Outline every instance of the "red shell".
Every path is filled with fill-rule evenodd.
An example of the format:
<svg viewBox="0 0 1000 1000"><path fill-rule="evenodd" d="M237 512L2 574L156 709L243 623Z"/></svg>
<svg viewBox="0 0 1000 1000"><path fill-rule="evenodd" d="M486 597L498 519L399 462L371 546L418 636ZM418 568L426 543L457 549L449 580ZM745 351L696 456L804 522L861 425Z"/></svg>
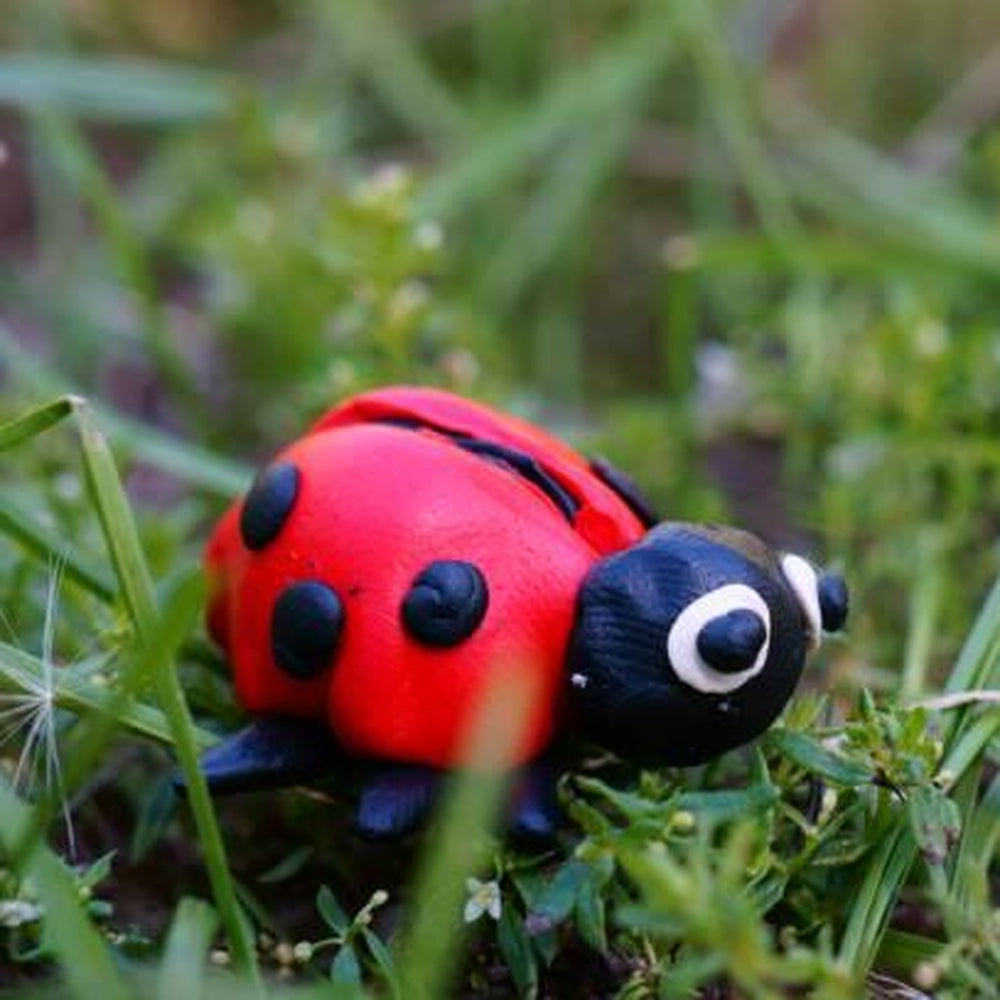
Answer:
<svg viewBox="0 0 1000 1000"><path fill-rule="evenodd" d="M339 741L356 755L446 767L459 762L468 729L492 684L505 672L530 680L538 697L510 764L528 760L546 747L557 724L566 646L572 625L578 588L589 567L602 555L630 545L643 534L643 526L616 493L590 472L586 461L566 445L529 424L443 392L402 387L361 395L328 412L308 433L277 456L299 468L300 482L295 504L277 537L260 551L247 551L239 532L240 501L227 510L207 545L206 561L213 587L208 621L234 668L238 698L249 712L326 718ZM490 591L484 621L468 639L452 648L433 648L415 641L401 627L400 606L414 579L432 560L465 559L481 569ZM336 590L347 618L333 663L318 678L302 681L284 674L272 661L269 627L275 601L286 585L317 578ZM580 503L572 525L536 485L454 444L456 433L517 449L534 459ZM422 430L391 425L387 419L421 424Z"/></svg>

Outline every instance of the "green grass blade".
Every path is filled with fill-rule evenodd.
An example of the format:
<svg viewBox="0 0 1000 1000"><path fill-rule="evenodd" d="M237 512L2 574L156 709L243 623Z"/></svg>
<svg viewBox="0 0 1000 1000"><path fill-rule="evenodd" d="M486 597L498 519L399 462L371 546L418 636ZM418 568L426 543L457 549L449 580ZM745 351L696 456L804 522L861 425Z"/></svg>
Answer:
<svg viewBox="0 0 1000 1000"><path fill-rule="evenodd" d="M526 678L501 674L478 716L462 757L468 766L452 775L446 797L427 834L412 896L413 908L409 929L396 950L398 975L409 999L428 1000L450 995L452 980L462 959L469 929L462 919L467 877L481 875L494 849L491 833L496 827L506 783L506 773L497 766L510 755L522 733L524 723L539 693Z"/></svg>
<svg viewBox="0 0 1000 1000"><path fill-rule="evenodd" d="M151 576L142 548L131 507L125 494L111 451L85 399L67 396L80 438L87 481L100 521L105 541L137 638L146 646L142 662L148 662L148 676L153 682L170 731L188 789L188 795L212 886L237 968L258 983L255 949L251 933L240 911L221 836L207 787L198 765L199 740L175 670L174 653L191 630L200 607L200 589L189 585L166 609L167 618L161 623ZM160 628L177 642L162 641L149 648Z"/></svg>
<svg viewBox="0 0 1000 1000"><path fill-rule="evenodd" d="M496 820L504 787L503 781L467 771L454 777L437 819L427 834L425 855L412 893L414 916L409 931L398 952L399 980L405 985L406 996L419 1000L428 1000L449 995L453 977L461 961L468 934L460 919L466 890L465 879L481 870L491 856L492 846L488 835Z"/></svg>
<svg viewBox="0 0 1000 1000"><path fill-rule="evenodd" d="M989 687L990 676L1000 661L1000 578L997 579L987 597L945 686L945 691L950 693Z"/></svg>
<svg viewBox="0 0 1000 1000"><path fill-rule="evenodd" d="M113 578L101 567L84 554L76 550L62 537L52 530L40 524L28 512L23 510L8 498L0 496L0 532L13 539L33 556L45 562L51 559L58 560L66 576L103 601L110 602L117 597L117 586Z"/></svg>
<svg viewBox="0 0 1000 1000"><path fill-rule="evenodd" d="M104 536L126 606L137 635L142 639L152 632L158 612L153 582L143 553L133 513L121 483L115 463L106 439L97 426L90 407L81 397L70 397L80 435L85 472L91 495L96 507Z"/></svg>
<svg viewBox="0 0 1000 1000"><path fill-rule="evenodd" d="M829 276L841 275L856 279L868 279L873 272L914 275L921 279L932 278L941 275L936 263L928 258L926 249L896 247L894 253L886 254L884 245L874 242L866 236L841 232L811 232L802 240L812 261ZM765 275L783 275L788 273L788 256L770 239L756 231L740 232L713 229L700 232L691 245L699 273L724 273L733 269Z"/></svg>
<svg viewBox="0 0 1000 1000"><path fill-rule="evenodd" d="M973 804L971 819L965 824L960 849L955 863L953 892L958 905L965 912L975 912L975 907L988 908L990 892L990 869L1000 844L1000 775L994 777L981 801Z"/></svg>
<svg viewBox="0 0 1000 1000"><path fill-rule="evenodd" d="M716 0L693 3L681 0L672 4L676 23L681 30L701 79L705 93L764 227L792 260L795 249L802 246L802 232L790 204L788 193L761 140L746 99L747 81L739 77L733 53L726 49L726 24L719 12Z"/></svg>
<svg viewBox="0 0 1000 1000"><path fill-rule="evenodd" d="M37 844L25 860L23 874L31 878L43 909L50 942L60 961L60 967L72 994L84 1000L100 997L104 1000L128 1000L132 995L121 979L102 937L85 912L77 888L62 862L42 844ZM24 829L30 824L30 811L9 788L0 784L0 839L8 853L22 840Z"/></svg>
<svg viewBox="0 0 1000 1000"><path fill-rule="evenodd" d="M252 470L239 463L173 437L151 426L125 416L97 403L90 403L103 429L116 445L141 453L144 461L172 474L185 481L228 499L244 491L252 478ZM41 395L67 393L67 384L37 360L19 348L8 330L0 323L0 360L17 378L18 383Z"/></svg>
<svg viewBox="0 0 1000 1000"><path fill-rule="evenodd" d="M525 110L491 127L488 135L471 144L468 151L429 182L419 204L428 215L445 218L459 215L520 175L553 149L568 134L585 132L605 121L607 116L622 106L622 94L633 93L638 78L656 79L675 47L662 7L658 4L643 4L627 25L584 64L559 74Z"/></svg>
<svg viewBox="0 0 1000 1000"><path fill-rule="evenodd" d="M834 218L870 233L877 238L903 242L963 270L994 278L1000 273L1000 237L975 206L946 187L916 177L852 136L842 133L803 107L792 108L783 102L781 121L772 124L783 129L794 159L788 166L787 180L799 196Z"/></svg>
<svg viewBox="0 0 1000 1000"><path fill-rule="evenodd" d="M168 935L157 988L157 1000L174 1000L182 997L186 1000L197 1000L202 993L202 983L205 972L205 961L218 921L217 914L212 907L200 900L192 898L184 898L179 903Z"/></svg>
<svg viewBox="0 0 1000 1000"><path fill-rule="evenodd" d="M438 80L408 33L402 30L391 4L373 0L328 0L320 5L320 12L334 30L330 34L331 41L341 50L352 69L357 75L368 80L390 110L418 135L438 139L452 138L467 131L467 114L451 91Z"/></svg>
<svg viewBox="0 0 1000 1000"><path fill-rule="evenodd" d="M946 694L958 694L965 691L982 690L1000 687L1000 578L998 578L986 599L945 686ZM995 711L984 716L979 715L975 704L956 709L944 727L946 756L943 768L954 774L956 781L971 760L969 754L977 754L994 737L990 730L990 719L1000 719L1000 714Z"/></svg>
<svg viewBox="0 0 1000 1000"><path fill-rule="evenodd" d="M170 746L174 744L166 718L160 710L132 699L121 699L118 692L94 684L74 672L60 668L54 672L54 700L57 706L80 716L95 715L111 716L116 723L134 734ZM35 657L0 640L0 689L11 693L29 695L44 682L44 665ZM218 737L206 730L198 728L196 732L196 739L200 749L207 749L218 742Z"/></svg>
<svg viewBox="0 0 1000 1000"><path fill-rule="evenodd" d="M954 785L972 764L982 756L988 746L1000 733L1000 705L986 710L984 714L973 719L968 716L964 717L966 723L950 742L950 747L940 767L940 775L946 775L949 787Z"/></svg>
<svg viewBox="0 0 1000 1000"><path fill-rule="evenodd" d="M941 941L910 933L889 929L884 936L878 954L878 963L880 968L905 976L911 976L916 966L923 961L932 961L941 953L943 946Z"/></svg>
<svg viewBox="0 0 1000 1000"><path fill-rule="evenodd" d="M0 451L8 450L29 440L68 417L72 411L72 398L63 397L37 407L21 417L0 426Z"/></svg>
<svg viewBox="0 0 1000 1000"><path fill-rule="evenodd" d="M923 694L931 664L934 640L938 632L946 581L940 566L940 552L942 547L937 532L927 531L922 534L915 548L914 584L910 593L908 625L903 664L898 694L902 702L910 702Z"/></svg>
<svg viewBox="0 0 1000 1000"><path fill-rule="evenodd" d="M59 174L90 210L107 247L111 263L123 288L129 292L137 307L140 334L161 376L174 394L188 406L200 409L201 400L191 390L194 381L186 363L176 348L164 314L158 287L146 249L134 233L125 209L125 203L116 190L103 165L74 123L51 111L36 113L33 120L38 137L47 155L51 157Z"/></svg>
<svg viewBox="0 0 1000 1000"><path fill-rule="evenodd" d="M905 817L901 814L890 829L885 831L869 862L863 879L854 896L839 951L839 957L843 964L859 977L870 969L877 953L893 907L916 855L916 845L910 832Z"/></svg>
<svg viewBox="0 0 1000 1000"><path fill-rule="evenodd" d="M593 211L595 195L625 152L638 118L633 106L640 99L643 80L639 80L634 93L628 93L626 103L595 136L589 128L584 139L570 144L566 152L553 164L551 172L511 226L504 242L492 255L483 279L489 301L498 303L501 309L511 307L532 278L545 274L549 266L568 251L574 234L579 234L588 213Z"/></svg>
<svg viewBox="0 0 1000 1000"><path fill-rule="evenodd" d="M232 105L231 82L224 76L181 65L138 59L82 58L31 53L16 53L0 57L0 103L22 109L54 108L81 117L119 122L148 123L167 123L215 118L227 112Z"/></svg>
<svg viewBox="0 0 1000 1000"><path fill-rule="evenodd" d="M204 777L200 771L198 734L183 694L173 655L184 636L189 635L202 604L200 578L193 578L191 583L165 611L165 630L177 640L173 649L168 643L144 649L162 710L168 720L179 764L184 775L188 801L193 815L204 860L221 919L231 948L235 968L246 976L260 989L255 946L251 930L239 906L236 888L229 870L224 843Z"/></svg>

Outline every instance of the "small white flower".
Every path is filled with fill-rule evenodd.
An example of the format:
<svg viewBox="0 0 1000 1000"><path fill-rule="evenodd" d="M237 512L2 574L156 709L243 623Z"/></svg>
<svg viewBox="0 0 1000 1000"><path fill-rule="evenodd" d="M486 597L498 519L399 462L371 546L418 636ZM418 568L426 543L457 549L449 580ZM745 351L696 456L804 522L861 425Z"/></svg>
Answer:
<svg viewBox="0 0 1000 1000"><path fill-rule="evenodd" d="M355 204L365 207L389 208L407 192L412 175L405 165L397 163L387 163L380 166L356 187L353 193L353 200Z"/></svg>
<svg viewBox="0 0 1000 1000"><path fill-rule="evenodd" d="M477 920L485 913L497 922L501 917L502 901L499 883L495 880L483 882L476 878L471 877L466 880L468 895L464 910L464 920L467 924Z"/></svg>
<svg viewBox="0 0 1000 1000"><path fill-rule="evenodd" d="M420 281L411 279L399 286L390 296L386 307L387 317L390 323L398 324L407 321L427 305L430 297L427 287Z"/></svg>
<svg viewBox="0 0 1000 1000"><path fill-rule="evenodd" d="M442 246L444 239L444 233L441 225L432 220L426 220L417 224L413 235L414 241L419 248L430 251L437 250Z"/></svg>
<svg viewBox="0 0 1000 1000"><path fill-rule="evenodd" d="M41 907L37 904L21 900L5 900L0 902L0 926L12 928L37 921L40 917L42 912Z"/></svg>
<svg viewBox="0 0 1000 1000"><path fill-rule="evenodd" d="M261 199L257 198L251 198L241 204L237 211L236 222L241 234L250 241L259 245L265 245L270 241L276 228L277 218L271 206Z"/></svg>

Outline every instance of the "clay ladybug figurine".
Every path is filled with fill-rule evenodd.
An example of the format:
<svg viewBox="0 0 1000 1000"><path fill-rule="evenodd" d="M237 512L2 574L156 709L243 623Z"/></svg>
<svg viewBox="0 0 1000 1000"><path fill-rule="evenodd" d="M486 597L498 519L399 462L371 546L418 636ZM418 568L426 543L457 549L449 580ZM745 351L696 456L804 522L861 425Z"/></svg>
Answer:
<svg viewBox="0 0 1000 1000"><path fill-rule="evenodd" d="M546 836L559 818L553 787L559 746L575 735L639 762L678 765L701 763L760 735L783 709L800 676L807 650L847 618L847 591L840 577L820 574L801 557L774 552L753 535L732 528L659 522L628 479L605 463L588 461L560 441L527 423L444 392L399 386L360 395L334 408L260 472L247 495L227 510L206 546L210 583L209 628L232 664L238 698L254 721L202 758L209 785L217 792L314 781L348 771L361 777L356 823L363 835L394 835L411 829L427 811L442 772L462 764L462 749L483 697L500 671L523 672L538 693L506 765L516 773L510 820L514 832Z"/></svg>

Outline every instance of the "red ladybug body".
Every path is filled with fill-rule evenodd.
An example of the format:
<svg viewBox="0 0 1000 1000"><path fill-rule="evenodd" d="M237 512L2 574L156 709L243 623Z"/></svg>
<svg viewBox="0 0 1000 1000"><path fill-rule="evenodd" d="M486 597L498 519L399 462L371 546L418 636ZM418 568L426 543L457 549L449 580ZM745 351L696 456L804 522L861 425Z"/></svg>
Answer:
<svg viewBox="0 0 1000 1000"><path fill-rule="evenodd" d="M807 646L846 617L847 595L840 578L818 575L805 560L776 553L743 531L656 521L627 478L605 464L592 462L537 427L443 392L403 387L362 394L331 410L260 473L248 494L226 512L208 543L205 560L212 585L208 625L233 667L239 700L258 721L207 754L202 764L212 786L220 790L315 778L346 763L376 762L358 805L358 826L364 833L397 833L410 828L427 807L437 772L464 764L470 732L487 697L506 679L521 680L534 698L501 767L519 767L528 777L514 819L522 831L546 834L558 813L544 753L568 727L628 757L684 765L708 759L761 733L786 703L801 671Z"/></svg>
<svg viewBox="0 0 1000 1000"><path fill-rule="evenodd" d="M297 467L301 477L294 504L277 536L257 552L247 549L239 535L240 504L232 506L209 542L206 559L216 589L209 620L234 667L239 700L249 712L325 718L345 750L360 756L449 767L458 763L469 724L498 672L528 672L537 700L511 764L534 758L551 739L564 683L565 655L581 581L598 557L636 542L645 530L636 516L573 450L534 428L452 396L430 390L406 389L364 395L332 411L276 458ZM467 641L450 648L429 647L405 633L397 609L421 570L434 560L471 560L483 572L489 591L485 618ZM334 668L308 680L291 677L273 662L269 633L274 603L287 586L319 576L342 597L345 623L336 648ZM580 501L572 523L539 487L514 471L455 444L455 435L497 444L530 456Z"/></svg>

